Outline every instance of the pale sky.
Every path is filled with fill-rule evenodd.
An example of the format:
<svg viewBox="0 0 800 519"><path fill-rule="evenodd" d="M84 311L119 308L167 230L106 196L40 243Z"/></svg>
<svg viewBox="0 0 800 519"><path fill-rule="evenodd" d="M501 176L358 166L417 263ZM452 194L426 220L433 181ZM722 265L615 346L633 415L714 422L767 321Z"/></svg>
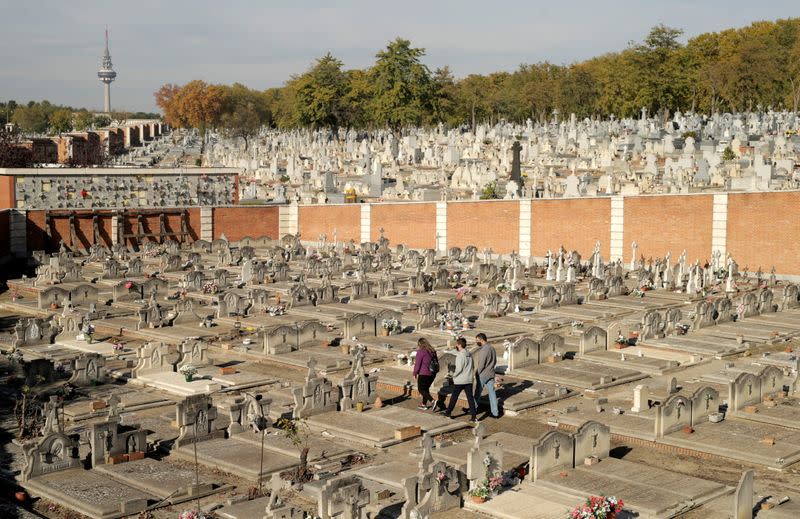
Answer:
<svg viewBox="0 0 800 519"><path fill-rule="evenodd" d="M118 109L155 111L153 92L166 82L181 84L196 78L215 83L240 82L257 90L280 85L291 75L305 71L315 58L330 52L351 68L369 67L376 52L399 35L426 49L425 63L432 69L449 64L456 77L502 70L512 71L522 63L546 61L562 64L625 48L629 41L641 41L652 26L662 23L685 30L685 36L747 25L754 21L800 16L800 0L638 0L496 1L450 0L226 1L136 0L131 2L79 0L0 0L2 43L0 47L0 99L24 102L32 99L97 109L102 106L102 86L96 76L102 53L104 27L109 26L112 61L119 77L112 85L112 108Z"/></svg>

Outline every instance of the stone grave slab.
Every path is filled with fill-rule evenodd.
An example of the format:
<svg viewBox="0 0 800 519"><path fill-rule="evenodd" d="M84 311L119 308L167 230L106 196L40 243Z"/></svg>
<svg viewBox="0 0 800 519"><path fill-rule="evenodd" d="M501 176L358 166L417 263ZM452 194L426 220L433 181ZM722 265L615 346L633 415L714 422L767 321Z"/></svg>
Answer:
<svg viewBox="0 0 800 519"><path fill-rule="evenodd" d="M686 475L674 473L664 469L640 465L612 458L606 458L596 465L580 465L568 472L568 477L563 477L557 473L546 474L534 484L579 496L598 495L612 495L624 501L626 508L639 513L641 517L673 517L720 495L730 493L733 489L717 483Z"/></svg>
<svg viewBox="0 0 800 519"><path fill-rule="evenodd" d="M91 344L85 341L73 340L62 340L54 343L54 346L61 347L81 352L90 353L97 353L109 358L114 357L116 352L113 349L113 344L109 342L103 341L92 342Z"/></svg>
<svg viewBox="0 0 800 519"><path fill-rule="evenodd" d="M137 513L159 500L157 496L117 481L102 473L91 470L75 469L38 476L22 485L32 494L44 497L67 506L94 519L114 519Z"/></svg>
<svg viewBox="0 0 800 519"><path fill-rule="evenodd" d="M127 485L158 496L163 499L170 497L176 501L182 498L193 497L197 495L206 495L214 491L215 486L202 475L200 481L200 486L197 493L191 492L191 487L195 486L195 475L193 470L183 469L166 462L162 462L149 458L118 464L103 464L93 469Z"/></svg>
<svg viewBox="0 0 800 519"><path fill-rule="evenodd" d="M159 389L176 396L187 396L201 394L208 394L221 389L222 385L215 381L209 379L199 378L194 378L191 382L187 382L182 374L174 372L156 372L152 373L142 374L132 380L147 386Z"/></svg>

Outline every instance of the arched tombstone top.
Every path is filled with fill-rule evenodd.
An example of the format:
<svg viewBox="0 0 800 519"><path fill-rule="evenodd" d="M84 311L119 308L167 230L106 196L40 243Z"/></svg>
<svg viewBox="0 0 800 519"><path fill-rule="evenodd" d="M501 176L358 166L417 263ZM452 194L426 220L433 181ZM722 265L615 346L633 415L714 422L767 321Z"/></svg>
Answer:
<svg viewBox="0 0 800 519"><path fill-rule="evenodd" d="M773 305L774 295L772 289L768 288L763 288L758 295L758 312L763 313L773 312L775 309Z"/></svg>
<svg viewBox="0 0 800 519"><path fill-rule="evenodd" d="M327 332L326 326L315 320L307 321L297 324L297 339L298 347L311 346L318 346L322 341L322 339Z"/></svg>
<svg viewBox="0 0 800 519"><path fill-rule="evenodd" d="M539 342L527 337L523 337L516 340L509 349L509 369L512 373L513 370L521 368L527 365L535 365L541 363L540 354L540 346Z"/></svg>
<svg viewBox="0 0 800 519"><path fill-rule="evenodd" d="M553 333L546 333L540 340L540 358L545 358L556 353L563 353L564 345L565 341L563 336Z"/></svg>
<svg viewBox="0 0 800 519"><path fill-rule="evenodd" d="M715 302L716 318L716 322L719 323L730 321L732 317L732 301L727 297L719 299Z"/></svg>
<svg viewBox="0 0 800 519"><path fill-rule="evenodd" d="M784 384L783 385L784 374L782 370L775 366L765 366L758 375L761 382L761 397L763 398L768 395L772 396L783 390Z"/></svg>
<svg viewBox="0 0 800 519"><path fill-rule="evenodd" d="M546 433L533 445L530 463L532 480L535 481L539 478L548 473L574 468L574 441L573 437L563 432L557 430L553 430Z"/></svg>
<svg viewBox="0 0 800 519"><path fill-rule="evenodd" d="M690 426L692 421L692 401L684 395L678 394L673 394L666 399L663 403L657 406L656 433L658 438L681 429L686 426Z"/></svg>
<svg viewBox="0 0 800 519"><path fill-rule="evenodd" d="M719 412L720 399L718 391L710 386L703 386L694 391L691 396L692 406L692 426L702 423L708 420L708 415Z"/></svg>
<svg viewBox="0 0 800 519"><path fill-rule="evenodd" d="M582 464L584 459L591 456L595 456L599 459L608 458L610 451L610 427L595 421L587 421L581 425L573 435L575 443L575 465Z"/></svg>
<svg viewBox="0 0 800 519"><path fill-rule="evenodd" d="M592 351L603 350L607 348L607 338L605 330L597 326L590 326L581 333L579 345L580 350L579 353L583 355Z"/></svg>
<svg viewBox="0 0 800 519"><path fill-rule="evenodd" d="M748 405L760 403L761 399L761 377L755 374L747 372L744 372L739 374L729 386L729 406L731 410L736 411L741 409Z"/></svg>
<svg viewBox="0 0 800 519"><path fill-rule="evenodd" d="M606 331L606 344L608 350L612 349L621 336L627 342L632 327L627 323L622 321L616 321L609 324Z"/></svg>

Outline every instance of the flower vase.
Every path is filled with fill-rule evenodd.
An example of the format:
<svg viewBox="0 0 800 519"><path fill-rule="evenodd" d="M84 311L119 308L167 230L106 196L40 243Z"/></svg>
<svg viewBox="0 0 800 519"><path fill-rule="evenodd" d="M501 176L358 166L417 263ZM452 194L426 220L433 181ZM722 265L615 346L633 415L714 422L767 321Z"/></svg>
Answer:
<svg viewBox="0 0 800 519"><path fill-rule="evenodd" d="M477 496L471 496L472 501L477 504L482 504L486 502L486 498L485 497Z"/></svg>
<svg viewBox="0 0 800 519"><path fill-rule="evenodd" d="M185 377L185 381L188 382L192 382L193 380L193 375L191 374L186 374Z"/></svg>

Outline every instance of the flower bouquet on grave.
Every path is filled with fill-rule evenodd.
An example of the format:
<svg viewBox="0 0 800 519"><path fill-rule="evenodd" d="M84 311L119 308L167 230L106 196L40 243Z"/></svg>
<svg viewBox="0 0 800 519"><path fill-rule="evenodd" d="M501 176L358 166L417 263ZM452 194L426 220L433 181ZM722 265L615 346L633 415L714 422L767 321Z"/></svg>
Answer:
<svg viewBox="0 0 800 519"><path fill-rule="evenodd" d="M396 319L383 319L381 324L384 335L392 335L400 333L402 330L400 322Z"/></svg>
<svg viewBox="0 0 800 519"><path fill-rule="evenodd" d="M468 286L461 286L463 287L456 288L455 291L455 297L457 300L461 300L467 295L471 292L471 288Z"/></svg>
<svg viewBox="0 0 800 519"><path fill-rule="evenodd" d="M119 359L119 355L123 352L124 348L124 345L120 342L116 342L112 344L112 349L114 352L116 360L117 359Z"/></svg>
<svg viewBox="0 0 800 519"><path fill-rule="evenodd" d="M219 290L219 286L214 282L212 281L208 281L203 284L201 289L203 293L208 294L214 294L218 292Z"/></svg>
<svg viewBox="0 0 800 519"><path fill-rule="evenodd" d="M461 273L459 272L453 272L448 275L448 283L451 287L455 288L461 281Z"/></svg>
<svg viewBox="0 0 800 519"><path fill-rule="evenodd" d="M498 283L495 288L498 293L504 293L508 292L509 288L507 287L509 286L504 283Z"/></svg>
<svg viewBox="0 0 800 519"><path fill-rule="evenodd" d="M206 519L206 517L201 511L195 510L185 510L179 514L178 519Z"/></svg>
<svg viewBox="0 0 800 519"><path fill-rule="evenodd" d="M285 305L281 304L270 306L267 307L267 313L271 316L280 316L286 314L286 309Z"/></svg>
<svg viewBox="0 0 800 519"><path fill-rule="evenodd" d="M148 258L154 258L160 256L162 252L159 247L153 247L148 249L144 252L144 256Z"/></svg>
<svg viewBox="0 0 800 519"><path fill-rule="evenodd" d="M185 377L186 382L192 382L194 375L198 372L197 368L190 364L187 364L179 368L179 372Z"/></svg>
<svg viewBox="0 0 800 519"><path fill-rule="evenodd" d="M583 505L579 505L572 509L568 514L567 519L614 519L619 512L622 511L624 505L623 501L611 496L589 496Z"/></svg>

